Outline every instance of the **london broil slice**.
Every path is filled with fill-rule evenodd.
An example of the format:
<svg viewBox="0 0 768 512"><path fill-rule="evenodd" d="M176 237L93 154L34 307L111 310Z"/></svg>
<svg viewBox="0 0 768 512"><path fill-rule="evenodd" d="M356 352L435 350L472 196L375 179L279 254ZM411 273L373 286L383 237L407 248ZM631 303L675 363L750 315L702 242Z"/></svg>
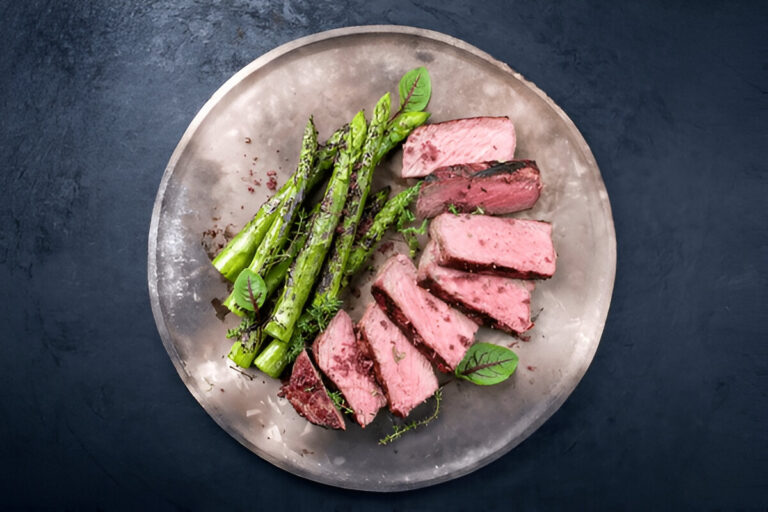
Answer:
<svg viewBox="0 0 768 512"><path fill-rule="evenodd" d="M390 411L401 417L406 417L410 411L431 396L438 388L437 379L428 360L413 346L398 328L375 303L370 303L358 325L360 347L373 361L375 374L386 396Z"/></svg>
<svg viewBox="0 0 768 512"><path fill-rule="evenodd" d="M411 133L403 147L403 165L401 173L403 178L422 177L441 167L472 162L497 161L513 160L516 143L515 127L507 117L475 117L419 126Z"/></svg>
<svg viewBox="0 0 768 512"><path fill-rule="evenodd" d="M331 321L324 332L319 335L314 342L312 348L318 368L329 378L344 397L348 406L353 412L356 420L363 428L373 420L379 409L386 405L386 400L382 390L376 382L373 372L373 363L359 348L350 317L344 310L340 310Z"/></svg>
<svg viewBox="0 0 768 512"><path fill-rule="evenodd" d="M534 285L533 281L515 279L497 276L465 272L440 266L436 261L436 244L431 240L422 254L418 269L418 283L435 295L458 308L477 323L515 334L522 333L532 327L530 301Z"/></svg>
<svg viewBox="0 0 768 512"><path fill-rule="evenodd" d="M371 291L376 301L389 318L409 337L414 344L444 372L452 371L463 358L467 349L473 342L478 326L464 315L417 285L416 279L417 275L416 268L407 256L399 254L387 260L372 284Z"/></svg>
<svg viewBox="0 0 768 512"><path fill-rule="evenodd" d="M295 361L289 381L281 387L280 395L288 399L298 413L312 423L328 428L345 430L345 423L343 417L330 398L319 374L310 359L307 351L303 350Z"/></svg>
<svg viewBox="0 0 768 512"><path fill-rule="evenodd" d="M542 186L539 169L533 160L517 160L500 163L489 162L474 164L464 164L439 168L426 177L419 191L417 203L417 214L422 218L430 218L449 210L452 204L454 210L465 213L471 213L480 207L485 213L494 215L511 213L531 208L539 198Z"/></svg>
<svg viewBox="0 0 768 512"><path fill-rule="evenodd" d="M436 243L437 261L439 265L466 271L472 271L523 279L548 278L554 274L556 266L556 255L552 240L552 226L549 222L478 215L444 213L432 219L429 230L431 239Z"/></svg>

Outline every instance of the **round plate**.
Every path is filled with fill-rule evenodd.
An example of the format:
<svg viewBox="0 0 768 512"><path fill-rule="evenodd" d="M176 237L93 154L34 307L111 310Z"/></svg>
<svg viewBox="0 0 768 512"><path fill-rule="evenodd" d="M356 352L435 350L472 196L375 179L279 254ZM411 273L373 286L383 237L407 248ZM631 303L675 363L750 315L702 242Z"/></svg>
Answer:
<svg viewBox="0 0 768 512"><path fill-rule="evenodd" d="M458 477L491 462L517 445L554 413L580 381L596 351L608 311L615 274L615 235L609 201L598 167L584 139L569 118L545 94L506 65L462 41L433 31L397 26L367 26L334 30L292 41L258 58L227 81L197 114L172 155L156 196L149 237L148 279L153 313L164 344L185 385L218 424L255 454L296 475L339 487L376 491L393 491L422 487ZM235 231L245 224L268 194L266 172L274 170L281 185L296 166L303 125L313 114L322 139L364 107L369 113L378 98L388 90L397 98L397 81L409 68L428 66L434 89L429 108L432 122L472 116L509 116L516 125L518 141L517 157L535 159L541 170L544 192L534 208L516 216L552 221L559 266L554 278L537 284L531 310L539 316L527 342L483 328L476 338L512 346L521 359L517 373L500 385L482 388L463 381L446 385L439 419L389 445L380 447L378 440L392 430L393 417L383 410L364 431L349 420L347 432L324 430L300 418L286 400L276 397L280 383L255 371L237 372L225 356L231 344L224 331L238 323L236 318L217 319L210 300L227 296L226 285L212 266L201 242L205 232L215 226ZM406 184L396 177L401 153L396 153L377 170L377 181L401 188ZM370 300L365 275L354 285L361 293L350 294L345 307L355 318ZM429 416L433 400L413 411L412 419ZM405 250L393 233L394 250Z"/></svg>

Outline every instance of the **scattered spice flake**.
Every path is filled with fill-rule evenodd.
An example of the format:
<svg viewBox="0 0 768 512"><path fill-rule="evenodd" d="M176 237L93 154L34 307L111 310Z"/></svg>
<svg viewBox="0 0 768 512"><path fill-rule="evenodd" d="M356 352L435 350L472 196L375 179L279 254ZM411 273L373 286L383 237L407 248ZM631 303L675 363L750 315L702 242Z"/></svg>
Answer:
<svg viewBox="0 0 768 512"><path fill-rule="evenodd" d="M511 349L515 348L520 345L518 344L521 342L517 341L515 341L511 343L506 346Z"/></svg>
<svg viewBox="0 0 768 512"><path fill-rule="evenodd" d="M390 251L392 250L394 246L394 242L386 242L381 244L377 250L377 251L383 255L385 255Z"/></svg>
<svg viewBox="0 0 768 512"><path fill-rule="evenodd" d="M258 157L254 156L253 159L254 162L258 161Z"/></svg>
<svg viewBox="0 0 768 512"><path fill-rule="evenodd" d="M252 141L250 137L245 137L245 142L246 144L250 144Z"/></svg>
<svg viewBox="0 0 768 512"><path fill-rule="evenodd" d="M276 176L277 174L278 173L274 170L270 170L265 174L268 176Z"/></svg>
<svg viewBox="0 0 768 512"><path fill-rule="evenodd" d="M351 294L356 298L360 298L361 294L361 292L359 288L355 287L351 289Z"/></svg>
<svg viewBox="0 0 768 512"><path fill-rule="evenodd" d="M209 258L212 260L219 251L226 245L227 239L227 231L215 226L213 228L206 230L202 233L201 244Z"/></svg>
<svg viewBox="0 0 768 512"><path fill-rule="evenodd" d="M527 365L529 366L525 367L530 371L532 371L532 372L536 370L536 366Z"/></svg>
<svg viewBox="0 0 768 512"><path fill-rule="evenodd" d="M274 176L271 176L268 181L266 185L268 189L272 191L276 190L277 186L277 181Z"/></svg>
<svg viewBox="0 0 768 512"><path fill-rule="evenodd" d="M250 193L253 194L255 191L254 187L250 186L247 187L247 188Z"/></svg>
<svg viewBox="0 0 768 512"><path fill-rule="evenodd" d="M257 186L261 186L262 182L260 179L254 179L253 182L253 184Z"/></svg>

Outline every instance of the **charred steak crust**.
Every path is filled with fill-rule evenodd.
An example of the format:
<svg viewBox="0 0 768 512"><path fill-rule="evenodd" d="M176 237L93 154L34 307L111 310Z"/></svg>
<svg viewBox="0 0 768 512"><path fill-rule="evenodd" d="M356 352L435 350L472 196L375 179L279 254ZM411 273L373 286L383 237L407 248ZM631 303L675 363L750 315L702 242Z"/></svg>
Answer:
<svg viewBox="0 0 768 512"><path fill-rule="evenodd" d="M520 334L519 332L500 322L483 311L473 308L457 299L447 292L434 280L428 276L419 280L419 285L428 290L434 295L448 303L463 313L472 320L480 325L484 325L513 334Z"/></svg>
<svg viewBox="0 0 768 512"><path fill-rule="evenodd" d="M397 327L374 302L369 305L358 325L358 341L361 351L368 354L373 362L373 371L385 396L391 412L399 417L406 417L412 409L431 396L439 386L430 363L413 345Z"/></svg>
<svg viewBox="0 0 768 512"><path fill-rule="evenodd" d="M504 162L488 162L454 165L437 169L427 176L419 192L416 205L418 217L429 218L446 211L472 213L480 207L486 213L495 215L511 213L532 208L538 200L542 187L540 173L534 160L512 160Z"/></svg>
<svg viewBox="0 0 768 512"><path fill-rule="evenodd" d="M375 381L372 369L373 362L360 351L351 318L344 310L339 310L324 331L318 335L311 347L318 367L335 387L342 393L357 422L364 428L374 419L379 409L386 404L380 388Z"/></svg>
<svg viewBox="0 0 768 512"><path fill-rule="evenodd" d="M442 266L469 272L475 272L521 279L549 279L555 272L557 255L552 240L552 224L546 221L520 219L479 215L442 213L433 219L430 225L430 238L436 243L437 263ZM524 248L526 252L520 252L519 248Z"/></svg>
<svg viewBox="0 0 768 512"><path fill-rule="evenodd" d="M426 357L431 361L436 364L439 370L444 373L450 373L451 369L445 360L434 350L425 344L424 340L398 306L394 302L387 293L375 285L371 286L371 292L376 302L394 324L404 332L416 348Z"/></svg>
<svg viewBox="0 0 768 512"><path fill-rule="evenodd" d="M290 378L281 388L280 392L293 406L297 413L312 423L329 428L345 430L345 425L342 415L335 406L329 396L318 371L314 366L306 349L296 358Z"/></svg>

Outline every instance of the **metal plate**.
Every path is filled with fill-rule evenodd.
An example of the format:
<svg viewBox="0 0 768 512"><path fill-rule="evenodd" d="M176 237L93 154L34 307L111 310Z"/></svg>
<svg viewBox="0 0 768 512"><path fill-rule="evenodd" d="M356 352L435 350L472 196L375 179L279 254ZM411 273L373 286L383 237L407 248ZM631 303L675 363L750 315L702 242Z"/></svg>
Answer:
<svg viewBox="0 0 768 512"><path fill-rule="evenodd" d="M435 32L398 26L368 26L335 30L299 39L263 55L235 75L218 90L194 119L171 157L157 194L149 236L148 280L153 311L164 345L188 389L218 424L255 454L296 475L339 487L377 491L392 491L422 487L456 478L495 460L521 442L556 411L582 378L597 348L609 306L615 274L616 242L609 201L596 163L582 136L566 115L544 93L502 63L462 41ZM514 344L522 363L514 376L503 384L486 388L452 381L445 389L441 415L435 422L384 448L376 441L391 430L392 418L384 410L365 431L348 421L348 432L329 431L312 425L300 418L286 401L277 397L279 383L251 370L253 380L231 369L224 356L230 345L224 330L237 324L237 319L217 320L210 299L226 297L226 286L211 265L201 243L203 232L214 225L241 228L268 194L266 186L253 186L250 172L266 182L265 171L276 170L281 184L294 169L305 119L313 114L323 139L361 108L370 109L387 89L396 95L397 81L406 70L426 64L432 77L433 95L429 106L433 122L478 115L509 116L518 128L518 158L534 158L540 166L545 189L535 208L517 216L553 221L558 261L557 275L537 287L532 300L533 312L541 311L528 341ZM377 170L377 180L401 188L405 183L397 178L399 152ZM361 297L349 297L346 308L358 317L370 299L364 277L360 281ZM477 338L511 345L516 339L482 328ZM428 404L411 413L416 418L430 413Z"/></svg>

